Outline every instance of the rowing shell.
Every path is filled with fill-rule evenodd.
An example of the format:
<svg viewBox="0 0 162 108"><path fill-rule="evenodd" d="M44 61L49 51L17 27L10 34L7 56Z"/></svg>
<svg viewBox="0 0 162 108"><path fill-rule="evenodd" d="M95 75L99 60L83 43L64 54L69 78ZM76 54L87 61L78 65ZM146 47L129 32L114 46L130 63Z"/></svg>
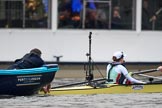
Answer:
<svg viewBox="0 0 162 108"><path fill-rule="evenodd" d="M79 94L77 95L88 94L118 94L135 93L161 93L162 91L162 83L158 83L156 84L152 84L136 85L126 85L110 84L112 85L108 84L107 84L101 87L94 87L86 85L82 86L70 87L61 88L51 89L49 95L72 95ZM40 92L40 94L43 94L43 92Z"/></svg>

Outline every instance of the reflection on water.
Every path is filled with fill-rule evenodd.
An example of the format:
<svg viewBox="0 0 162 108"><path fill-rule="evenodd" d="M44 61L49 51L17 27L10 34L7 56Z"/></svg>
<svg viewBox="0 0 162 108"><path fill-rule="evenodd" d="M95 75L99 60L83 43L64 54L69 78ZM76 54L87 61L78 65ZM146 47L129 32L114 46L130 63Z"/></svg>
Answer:
<svg viewBox="0 0 162 108"><path fill-rule="evenodd" d="M88 95L72 95L54 96L44 95L24 96L13 97L9 96L10 97L4 96L0 96L0 108L45 108L87 108L85 107L92 108L131 108L161 108L162 106L162 93L146 93L148 94L141 93L143 94L138 93L135 93L131 94L108 94ZM75 81L84 81L84 79L55 79L52 85L59 85L71 83Z"/></svg>
<svg viewBox="0 0 162 108"><path fill-rule="evenodd" d="M162 93L155 93L151 94L112 94L88 95L75 95L57 96L41 96L37 95L33 96L28 96L24 97L24 96L19 97L15 97L6 99L0 99L1 108L11 108L9 107L16 108L86 108L84 107L93 108L120 108L118 107L125 108L161 108L162 106Z"/></svg>

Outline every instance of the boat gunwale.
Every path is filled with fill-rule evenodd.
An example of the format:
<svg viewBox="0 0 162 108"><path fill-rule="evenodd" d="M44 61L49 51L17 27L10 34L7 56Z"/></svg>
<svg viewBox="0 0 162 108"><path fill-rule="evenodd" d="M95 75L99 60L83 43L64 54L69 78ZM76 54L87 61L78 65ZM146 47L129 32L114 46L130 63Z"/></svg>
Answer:
<svg viewBox="0 0 162 108"><path fill-rule="evenodd" d="M51 90L50 88L50 91L64 91L77 90L84 90L97 89L112 88L110 87L123 86L127 87L132 86L139 86L137 85L141 86L154 85L161 85L162 83L162 82L160 83L154 83L140 84L128 84L130 85L122 84L118 85L120 84L103 84L107 86L103 87L95 87L88 85L76 86L68 87L56 88L55 90L54 86Z"/></svg>
<svg viewBox="0 0 162 108"><path fill-rule="evenodd" d="M55 65L52 67L48 67L48 65L46 66L45 64L44 66L36 68L21 69L8 69L10 70L5 69L1 69L0 71L0 75L18 75L33 74L39 74L43 73L56 72L60 69L59 68L57 65Z"/></svg>

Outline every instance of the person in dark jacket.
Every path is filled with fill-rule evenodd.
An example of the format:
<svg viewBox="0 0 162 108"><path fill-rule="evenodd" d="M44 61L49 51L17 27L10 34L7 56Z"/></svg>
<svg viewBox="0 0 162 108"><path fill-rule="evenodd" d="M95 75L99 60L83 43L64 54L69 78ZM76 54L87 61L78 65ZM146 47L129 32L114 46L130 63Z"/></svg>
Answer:
<svg viewBox="0 0 162 108"><path fill-rule="evenodd" d="M150 0L143 0L142 15L142 30L153 30L154 29L153 26L153 21L154 23L157 19L157 16L156 16L152 6L151 7L152 3L150 6L149 1Z"/></svg>
<svg viewBox="0 0 162 108"><path fill-rule="evenodd" d="M20 69L35 68L40 67L44 65L45 64L43 58L42 60L41 55L42 53L39 49L35 48L33 49L28 53L24 55L21 59L16 59L14 63L14 64L7 68L10 69ZM49 92L51 85L52 84L49 84L45 86L40 90L43 90L45 94L46 93Z"/></svg>
<svg viewBox="0 0 162 108"><path fill-rule="evenodd" d="M111 28L114 29L123 29L122 20L121 16L120 15L120 10L119 6L115 6L113 9L112 16Z"/></svg>
<svg viewBox="0 0 162 108"><path fill-rule="evenodd" d="M41 55L42 54L40 50L36 48L35 48L31 50L30 53L25 54L21 59L16 59L13 65L12 65L7 69L24 69L31 68L42 67L40 66L44 65L44 61L42 60Z"/></svg>

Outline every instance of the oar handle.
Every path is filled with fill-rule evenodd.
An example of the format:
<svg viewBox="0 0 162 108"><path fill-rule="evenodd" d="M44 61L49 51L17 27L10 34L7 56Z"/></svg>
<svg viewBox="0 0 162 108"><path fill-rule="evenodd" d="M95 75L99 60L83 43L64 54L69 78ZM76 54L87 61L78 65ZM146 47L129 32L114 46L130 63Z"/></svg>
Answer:
<svg viewBox="0 0 162 108"><path fill-rule="evenodd" d="M133 74L141 74L154 72L159 70L155 69L150 69L148 70L139 71L137 72L133 72Z"/></svg>

